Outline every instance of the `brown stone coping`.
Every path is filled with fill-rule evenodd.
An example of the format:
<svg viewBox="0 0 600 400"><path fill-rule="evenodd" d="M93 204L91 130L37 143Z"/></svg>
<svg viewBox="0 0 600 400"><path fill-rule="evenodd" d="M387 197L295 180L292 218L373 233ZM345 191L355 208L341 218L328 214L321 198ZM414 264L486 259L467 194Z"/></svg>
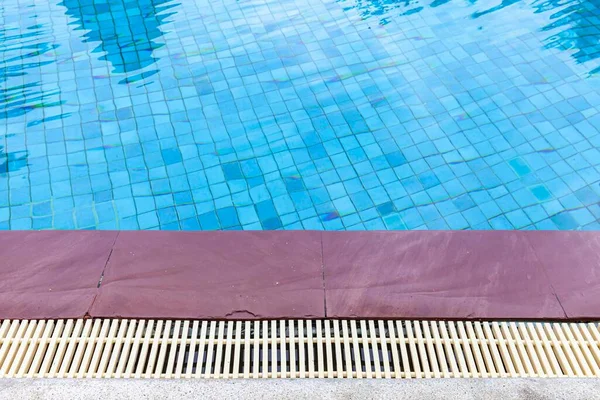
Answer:
<svg viewBox="0 0 600 400"><path fill-rule="evenodd" d="M219 319L362 318L587 320L600 318L600 232L532 231L409 231L351 232L283 231L238 232L96 231L0 231L0 319L35 319L97 317Z"/></svg>
<svg viewBox="0 0 600 400"><path fill-rule="evenodd" d="M86 314L90 308L98 291L97 286L117 236L117 232L67 231L0 231L0 319L9 319L79 318Z"/></svg>
<svg viewBox="0 0 600 400"><path fill-rule="evenodd" d="M219 318L320 318L325 317L320 232L196 232L138 231L121 233L114 247L96 300L90 311L91 316L110 317L148 317L208 319Z"/></svg>

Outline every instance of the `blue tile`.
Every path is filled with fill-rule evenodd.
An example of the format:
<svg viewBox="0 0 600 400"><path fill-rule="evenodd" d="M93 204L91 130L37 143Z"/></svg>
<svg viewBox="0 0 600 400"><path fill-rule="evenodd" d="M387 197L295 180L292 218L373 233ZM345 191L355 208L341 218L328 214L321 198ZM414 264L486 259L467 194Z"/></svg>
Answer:
<svg viewBox="0 0 600 400"><path fill-rule="evenodd" d="M155 227L159 225L159 221L157 215L155 211L151 211L143 214L138 215L138 222L140 229L147 229Z"/></svg>
<svg viewBox="0 0 600 400"><path fill-rule="evenodd" d="M271 200L267 200L256 204L256 210L261 221L269 220L274 218L278 218L277 211L274 204Z"/></svg>
<svg viewBox="0 0 600 400"><path fill-rule="evenodd" d="M386 158L388 162L391 167L396 167L401 165L405 163L406 162L406 158L404 156L401 151L396 151L385 155Z"/></svg>
<svg viewBox="0 0 600 400"><path fill-rule="evenodd" d="M4 208L0 208L0 222L5 222L9 221L10 217L10 209L7 207L2 207Z"/></svg>
<svg viewBox="0 0 600 400"><path fill-rule="evenodd" d="M235 208L231 207L225 207L227 208L217 209L217 213L220 223L223 228L227 228L239 225L239 220ZM202 224L202 218L201 221Z"/></svg>
<svg viewBox="0 0 600 400"><path fill-rule="evenodd" d="M500 230L511 230L515 228L513 226L505 216L501 215L490 220L490 225L491 225L493 229Z"/></svg>
<svg viewBox="0 0 600 400"><path fill-rule="evenodd" d="M596 221L596 219L592 213L588 210L584 208L580 208L582 209L578 209L569 211L569 213L573 219L577 222L578 226L585 226Z"/></svg>
<svg viewBox="0 0 600 400"><path fill-rule="evenodd" d="M48 216L52 214L52 206L50 201L42 203L34 204L33 207L33 216Z"/></svg>
<svg viewBox="0 0 600 400"><path fill-rule="evenodd" d="M373 201L367 192L362 191L360 192L351 194L349 196L357 210L362 211L370 208L374 205Z"/></svg>
<svg viewBox="0 0 600 400"><path fill-rule="evenodd" d="M403 222L399 215L395 214L390 214L392 215L389 215L384 218L384 222L386 227L391 230L405 230L406 226Z"/></svg>
<svg viewBox="0 0 600 400"><path fill-rule="evenodd" d="M258 222L259 220L258 216L254 207L254 206L250 205L248 206L238 207L237 210L238 216L239 214L239 219L242 225L247 225Z"/></svg>
<svg viewBox="0 0 600 400"><path fill-rule="evenodd" d="M445 217L445 219L448 225L451 229L456 230L465 229L469 227L468 221L459 213L456 213Z"/></svg>
<svg viewBox="0 0 600 400"><path fill-rule="evenodd" d="M453 201L458 210L463 211L471 208L475 206L475 204L471 198L468 194L465 194L458 197Z"/></svg>
<svg viewBox="0 0 600 400"><path fill-rule="evenodd" d="M51 216L49 216L45 217L33 218L32 225L32 229L37 230L48 229L52 228L53 224L53 220Z"/></svg>
<svg viewBox="0 0 600 400"><path fill-rule="evenodd" d="M567 212L563 212L552 216L550 218L555 225L558 229L565 230L575 229L578 225L576 220Z"/></svg>
<svg viewBox="0 0 600 400"><path fill-rule="evenodd" d="M346 215L355 212L356 210L349 197L344 197L333 201L333 203L339 215Z"/></svg>
<svg viewBox="0 0 600 400"><path fill-rule="evenodd" d="M243 174L239 162L235 162L231 163L223 164L222 166L225 179L229 181L239 179L243 179Z"/></svg>
<svg viewBox="0 0 600 400"><path fill-rule="evenodd" d="M419 175L419 180L423 186L423 187L427 189L431 188L440 184L439 180L435 174L429 171Z"/></svg>
<svg viewBox="0 0 600 400"><path fill-rule="evenodd" d="M285 179L285 185L288 191L289 192L293 192L302 191L305 189L302 180L298 178L294 177L288 177L286 178Z"/></svg>
<svg viewBox="0 0 600 400"><path fill-rule="evenodd" d="M580 200L582 204L587 206L600 203L600 195L588 187L584 187L575 192L575 196Z"/></svg>
<svg viewBox="0 0 600 400"><path fill-rule="evenodd" d="M164 225L170 223L175 222L179 219L178 218L176 211L174 207L166 207L168 208L159 209L158 212L159 221L161 225Z"/></svg>
<svg viewBox="0 0 600 400"><path fill-rule="evenodd" d="M262 227L266 230L274 230L279 229L283 227L282 223L279 217L273 217L275 218L264 219L266 220L261 220Z"/></svg>
<svg viewBox="0 0 600 400"><path fill-rule="evenodd" d="M474 227L488 220L487 219L486 217L478 207L473 207L473 208L466 210L462 212L463 217L466 219L471 227Z"/></svg>
<svg viewBox="0 0 600 400"><path fill-rule="evenodd" d="M523 228L531 224L531 222L524 211L520 209L518 210L512 211L506 214L506 217L510 222L514 228L519 229Z"/></svg>
<svg viewBox="0 0 600 400"><path fill-rule="evenodd" d="M206 212L208 213L201 214L198 218L200 223L203 230L216 230L220 228L219 219L218 221L217 215L213 212Z"/></svg>
<svg viewBox="0 0 600 400"><path fill-rule="evenodd" d="M520 189L513 192L513 197L517 203L518 203L521 208L529 206L538 203L538 198L528 190L526 189Z"/></svg>
<svg viewBox="0 0 600 400"><path fill-rule="evenodd" d="M533 194L538 200L543 201L550 199L552 196L548 189L543 185L537 185L529 188Z"/></svg>
<svg viewBox="0 0 600 400"><path fill-rule="evenodd" d="M381 216L385 216L395 211L395 208L393 202L387 202L377 206L377 209Z"/></svg>
<svg viewBox="0 0 600 400"><path fill-rule="evenodd" d="M428 205L422 206L418 208L419 212L421 215L424 221L427 223L434 221L441 218L441 215L437 210L434 205L430 204Z"/></svg>
<svg viewBox="0 0 600 400"><path fill-rule="evenodd" d="M182 156L180 150L175 148L171 148L173 149L164 149L161 151L163 160L166 165L168 165L181 162L182 160Z"/></svg>

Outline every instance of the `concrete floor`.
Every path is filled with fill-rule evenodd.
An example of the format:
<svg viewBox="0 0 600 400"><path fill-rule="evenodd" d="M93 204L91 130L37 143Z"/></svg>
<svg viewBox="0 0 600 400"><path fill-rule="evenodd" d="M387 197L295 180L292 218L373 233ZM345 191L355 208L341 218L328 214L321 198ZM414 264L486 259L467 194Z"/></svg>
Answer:
<svg viewBox="0 0 600 400"><path fill-rule="evenodd" d="M529 400L548 399L588 400L600 399L600 379L515 379L472 379L383 380L323 380L319 379L291 380L150 380L42 379L0 379L0 399L117 399L121 400L134 399L219 399L293 400L308 399L430 399L525 399Z"/></svg>

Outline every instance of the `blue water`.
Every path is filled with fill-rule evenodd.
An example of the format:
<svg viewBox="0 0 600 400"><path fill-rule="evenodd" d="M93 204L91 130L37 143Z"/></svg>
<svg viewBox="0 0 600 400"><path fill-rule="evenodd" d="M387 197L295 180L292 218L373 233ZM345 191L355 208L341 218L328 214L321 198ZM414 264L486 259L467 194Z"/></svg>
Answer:
<svg viewBox="0 0 600 400"><path fill-rule="evenodd" d="M167 0L2 0L0 7L0 229L331 229L600 229L600 1L363 0L233 1Z"/></svg>

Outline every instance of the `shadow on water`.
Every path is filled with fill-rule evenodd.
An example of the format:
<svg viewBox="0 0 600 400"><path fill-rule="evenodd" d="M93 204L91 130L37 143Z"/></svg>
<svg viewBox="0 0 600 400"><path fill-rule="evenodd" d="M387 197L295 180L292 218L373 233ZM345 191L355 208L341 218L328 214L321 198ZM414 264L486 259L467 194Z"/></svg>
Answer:
<svg viewBox="0 0 600 400"><path fill-rule="evenodd" d="M344 10L356 9L362 18L363 19L378 18L380 25L385 25L389 23L393 17L392 12L396 10L405 10L398 15L410 15L422 11L424 7L419 5L419 0L357 0L353 1L341 0L337 0L344 6ZM451 0L436 0L433 2L441 2L445 3Z"/></svg>
<svg viewBox="0 0 600 400"><path fill-rule="evenodd" d="M499 11L500 11L515 4L522 2L522 0L502 0L499 4L483 11L477 11L473 13L472 18L478 18L483 16L489 14Z"/></svg>
<svg viewBox="0 0 600 400"><path fill-rule="evenodd" d="M59 106L64 103L56 100L59 93L59 89L42 91L39 79L39 70L44 66L54 63L55 59L41 62L40 58L55 50L59 46L42 40L47 33L43 26L36 24L23 29L8 27L0 27L0 119L19 117L35 109L55 106ZM31 121L30 125L39 123L39 121ZM12 83L13 78L16 84Z"/></svg>
<svg viewBox="0 0 600 400"><path fill-rule="evenodd" d="M100 59L109 61L113 68L113 72L132 74L119 83L131 83L158 73L158 69L135 73L154 64L158 59L153 56L153 51L164 45L154 40L164 35L159 26L170 16L176 12L164 13L170 9L180 4L167 0L64 0L61 4L68 9L67 14L77 20L74 24L78 25L80 29L88 31L83 37L90 42L101 42L93 51L106 53Z"/></svg>
<svg viewBox="0 0 600 400"><path fill-rule="evenodd" d="M535 0L532 4L535 13L549 12L550 23L540 28L541 32L560 31L553 34L546 39L546 48L574 51L572 56L579 65L600 58L600 0ZM382 26L391 22L393 18L417 13L428 7L434 8L447 4L453 0L434 0L428 4L422 3L418 0L338 0L346 10L356 9L363 19L377 18ZM503 10L517 3L522 3L522 0L501 0L498 4L485 10L472 12L471 17L475 19ZM591 69L590 74L600 73L600 66ZM469 4L476 4L477 0L468 0Z"/></svg>
<svg viewBox="0 0 600 400"><path fill-rule="evenodd" d="M537 0L531 3L536 13L549 13L550 24L541 28L541 32L550 32L556 30L560 32L551 35L545 41L545 48L555 48L565 51L575 51L572 55L576 63L581 64L595 60L600 59L600 4L600 0ZM472 17L477 18L490 13L499 11L512 5L521 2L521 0L504 0L496 6L481 12L475 12ZM589 70L590 75L600 72L600 66Z"/></svg>
<svg viewBox="0 0 600 400"><path fill-rule="evenodd" d="M13 172L18 170L27 166L27 157L28 155L26 151L19 152L13 153L7 153L4 151L4 147L0 145L0 176L6 176L9 172Z"/></svg>
<svg viewBox="0 0 600 400"><path fill-rule="evenodd" d="M547 0L533 2L536 12L557 11L550 18L552 22L541 30L545 31L558 30L560 31L546 39L546 48L556 48L562 50L575 50L572 56L578 64L582 64L591 61L600 59L600 0ZM590 75L600 73L600 65L590 71Z"/></svg>

